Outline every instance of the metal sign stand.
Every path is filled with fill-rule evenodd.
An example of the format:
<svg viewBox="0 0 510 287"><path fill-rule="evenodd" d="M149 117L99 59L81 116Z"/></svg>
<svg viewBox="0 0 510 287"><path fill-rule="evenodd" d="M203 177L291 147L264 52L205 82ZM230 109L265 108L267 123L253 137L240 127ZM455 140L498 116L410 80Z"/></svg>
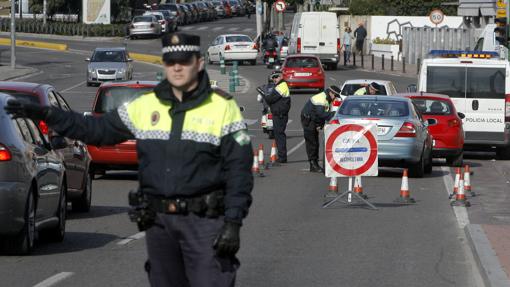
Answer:
<svg viewBox="0 0 510 287"><path fill-rule="evenodd" d="M349 206L352 204L352 198L353 196L357 199L363 203L367 205L372 209L375 210L379 210L374 205L354 191L353 193L353 181L354 177L349 177L349 179L348 190L329 201L323 204L322 208L327 208L337 201L339 201ZM347 201L340 200L345 197L346 197L347 195Z"/></svg>

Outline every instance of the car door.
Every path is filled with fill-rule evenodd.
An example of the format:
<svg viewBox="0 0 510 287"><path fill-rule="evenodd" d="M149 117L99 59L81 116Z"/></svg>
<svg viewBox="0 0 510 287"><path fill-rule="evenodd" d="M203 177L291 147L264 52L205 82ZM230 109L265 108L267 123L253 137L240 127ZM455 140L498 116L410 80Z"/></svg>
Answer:
<svg viewBox="0 0 510 287"><path fill-rule="evenodd" d="M66 168L67 166L68 189L77 190L81 190L85 181L86 177L87 168L89 161L88 153L86 149L86 145L82 142L78 140L74 140L66 138L66 142L68 143L68 147L64 149ZM57 99L59 103L62 110L67 111L71 111L71 109L67 103L59 93L52 91Z"/></svg>

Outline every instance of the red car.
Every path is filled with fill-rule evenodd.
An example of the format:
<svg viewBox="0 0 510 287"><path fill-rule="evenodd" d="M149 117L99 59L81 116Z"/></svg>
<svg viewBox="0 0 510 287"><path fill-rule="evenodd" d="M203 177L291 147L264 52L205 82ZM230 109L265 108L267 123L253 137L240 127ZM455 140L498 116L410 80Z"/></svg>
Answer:
<svg viewBox="0 0 510 287"><path fill-rule="evenodd" d="M230 17L234 16L232 14L232 10L230 5L228 1L223 0L222 2L225 10L225 14L226 16L224 17Z"/></svg>
<svg viewBox="0 0 510 287"><path fill-rule="evenodd" d="M58 135L48 128L45 122L41 121L38 124L41 131L52 145L53 149L62 157L65 165L65 175L67 187L67 201L71 201L73 210L83 212L88 212L91 206L92 188L92 176L90 173L90 156L86 146L83 142L62 137ZM0 82L0 92L11 95L15 98L38 103L44 106L51 106L70 111L71 109L69 105L53 86L44 84L21 82Z"/></svg>
<svg viewBox="0 0 510 287"><path fill-rule="evenodd" d="M286 57L281 69L284 79L290 88L302 88L323 90L325 83L325 73L321 63L318 57L311 55L304 55L301 54L297 55L291 55Z"/></svg>
<svg viewBox="0 0 510 287"><path fill-rule="evenodd" d="M410 98L421 113L424 120L435 119L438 123L429 125L428 129L433 139L433 149L432 156L438 158L446 158L448 164L452 166L461 166L463 161L464 130L463 129L462 120L465 116L461 113L457 112L453 103L447 95L423 93L418 93L414 94L407 94L403 96Z"/></svg>
<svg viewBox="0 0 510 287"><path fill-rule="evenodd" d="M126 82L106 82L101 85L98 90L93 104L92 111L92 116L100 116L105 113L118 108L121 105L141 95L152 91L159 82L153 81L128 81ZM92 158L92 169L95 174L102 174L108 170L136 170L138 166L138 161L137 157L136 144L135 140L130 140L113 146L103 146L99 147L87 145Z"/></svg>

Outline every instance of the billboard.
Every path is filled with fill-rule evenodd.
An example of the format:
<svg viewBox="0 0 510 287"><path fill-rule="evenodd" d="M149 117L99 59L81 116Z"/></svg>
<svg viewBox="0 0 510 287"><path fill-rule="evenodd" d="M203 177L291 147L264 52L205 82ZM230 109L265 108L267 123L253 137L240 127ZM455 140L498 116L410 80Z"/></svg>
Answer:
<svg viewBox="0 0 510 287"><path fill-rule="evenodd" d="M111 24L111 0L82 0L83 8L82 6L83 15L82 19L85 24Z"/></svg>

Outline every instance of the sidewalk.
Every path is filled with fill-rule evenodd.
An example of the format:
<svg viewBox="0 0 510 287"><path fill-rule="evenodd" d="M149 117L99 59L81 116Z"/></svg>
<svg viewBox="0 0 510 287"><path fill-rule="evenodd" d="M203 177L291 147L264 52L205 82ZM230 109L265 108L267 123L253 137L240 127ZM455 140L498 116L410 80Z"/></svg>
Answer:
<svg viewBox="0 0 510 287"><path fill-rule="evenodd" d="M393 75L409 77L415 78L418 76L417 65L413 64L404 64L400 61L394 60L393 63L393 69L391 59L385 58L383 63L382 58L369 55L360 56L353 53L351 56L351 61L345 65L343 55L341 56L340 61L338 68L340 70L350 70L355 69L378 73L383 73Z"/></svg>
<svg viewBox="0 0 510 287"><path fill-rule="evenodd" d="M10 65L2 64L4 65L0 65L0 81L14 80L18 78L32 74L37 73L39 70L30 67L18 66L14 69L11 68Z"/></svg>

